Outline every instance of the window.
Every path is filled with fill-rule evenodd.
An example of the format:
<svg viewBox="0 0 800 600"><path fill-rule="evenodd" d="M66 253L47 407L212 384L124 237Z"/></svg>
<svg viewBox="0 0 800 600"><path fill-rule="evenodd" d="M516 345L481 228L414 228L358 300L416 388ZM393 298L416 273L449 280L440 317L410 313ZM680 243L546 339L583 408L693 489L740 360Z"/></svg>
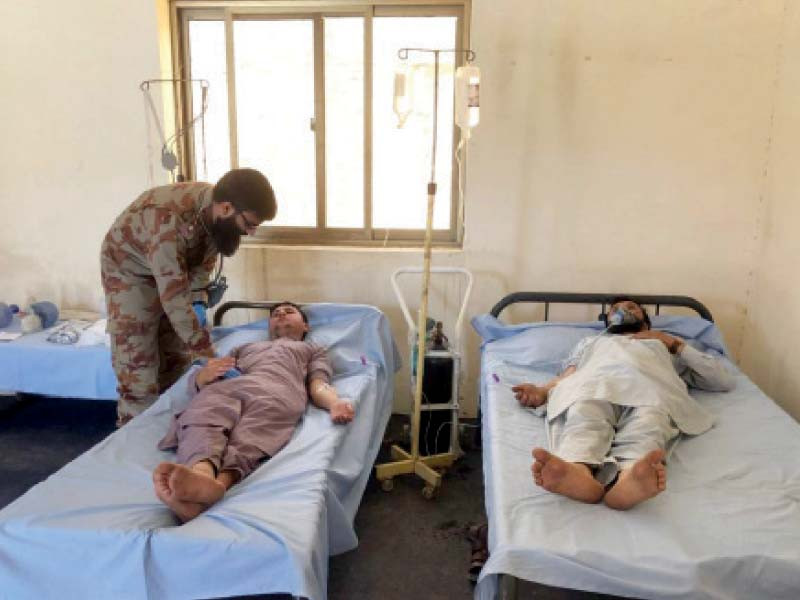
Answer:
<svg viewBox="0 0 800 600"><path fill-rule="evenodd" d="M434 216L434 242L453 245L460 241L458 181L460 174L454 153L460 132L453 122L453 84L455 67L462 65L468 0L417 0L390 4L383 0L296 2L279 1L202 3L200 8L190 0L176 0L172 8L179 50L174 56L176 72L188 78L208 80L207 113L182 140L183 171L212 182L232 167L253 167L267 174L277 194L279 211L276 219L259 227L255 241L302 244L404 245L419 243L424 235L433 130L434 54L411 52L406 62L412 74L414 110L400 130L393 109L393 85L400 47L458 50L440 53L436 172L437 192ZM203 98L199 83L183 85L178 103L183 128L199 113Z"/></svg>

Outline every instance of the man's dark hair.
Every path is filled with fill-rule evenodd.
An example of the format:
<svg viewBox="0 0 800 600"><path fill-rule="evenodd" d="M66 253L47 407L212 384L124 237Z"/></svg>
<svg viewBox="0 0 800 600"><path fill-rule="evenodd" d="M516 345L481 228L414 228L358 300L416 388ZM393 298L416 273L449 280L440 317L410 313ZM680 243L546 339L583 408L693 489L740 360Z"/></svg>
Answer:
<svg viewBox="0 0 800 600"><path fill-rule="evenodd" d="M609 309L615 305L622 302L629 301L633 302L638 305L641 309L644 317L644 321L648 328L652 327L651 326L651 320L646 308L638 299L632 297L624 296L618 296L614 297L609 305ZM607 313L605 313L603 319L607 324Z"/></svg>
<svg viewBox="0 0 800 600"><path fill-rule="evenodd" d="M302 308L298 305L290 301L283 301L273 305L270 309L270 316L273 311L282 306L290 306L296 309L301 315L304 323L308 324L308 318L306 314Z"/></svg>
<svg viewBox="0 0 800 600"><path fill-rule="evenodd" d="M228 201L239 211L250 211L256 214L260 221L271 220L275 217L277 210L277 205L273 188L265 176L257 170L246 168L241 169L234 169L222 176L213 188L212 197L213 201L218 203Z"/></svg>

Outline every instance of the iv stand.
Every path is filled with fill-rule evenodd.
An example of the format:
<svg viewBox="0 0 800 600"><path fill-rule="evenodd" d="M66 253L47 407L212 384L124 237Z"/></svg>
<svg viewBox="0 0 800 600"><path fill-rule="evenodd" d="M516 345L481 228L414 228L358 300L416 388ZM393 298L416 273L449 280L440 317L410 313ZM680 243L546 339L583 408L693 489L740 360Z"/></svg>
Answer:
<svg viewBox="0 0 800 600"><path fill-rule="evenodd" d="M196 78L160 78L144 80L140 83L139 88L144 94L145 102L145 121L148 151L148 163L149 181L151 188L154 183L153 168L153 152L150 143L150 112L155 122L155 127L162 145L161 154L161 164L177 182L186 180L181 173L182 162L179 157L181 153L180 149L177 145L180 136L185 134L186 130L192 128L197 120L201 119L204 178L208 177L205 125L205 115L207 111L209 83L208 79ZM168 140L161 125L155 105L150 94L150 88L152 84L168 84L172 84L176 89L178 84L193 83L200 83L202 98L200 114L192 119L185 127L177 127L175 132ZM178 156L170 150L169 146L174 140ZM174 172L177 167L178 171L177 177ZM173 94L177 94L177 90L173 89Z"/></svg>
<svg viewBox="0 0 800 600"><path fill-rule="evenodd" d="M417 48L401 48L398 52L398 57L402 60L407 60L409 52L434 53L434 80L432 144L430 181L427 185L427 205L426 228L424 243L424 263L420 309L418 314L417 337L417 357L414 402L412 417L411 444L411 454L395 444L390 448L394 462L376 465L376 478L381 481L385 491L391 489L391 481L394 476L405 474L415 474L425 481L426 485L423 491L423 496L428 499L432 499L441 486L442 476L435 468L449 468L459 456L452 451L435 455L419 457L419 437L425 353L425 337L427 317L429 285L431 268L431 249L432 225L435 197L437 189L435 178L437 139L439 82L439 57L441 52L465 53L468 62L474 61L474 52L470 50L452 50Z"/></svg>

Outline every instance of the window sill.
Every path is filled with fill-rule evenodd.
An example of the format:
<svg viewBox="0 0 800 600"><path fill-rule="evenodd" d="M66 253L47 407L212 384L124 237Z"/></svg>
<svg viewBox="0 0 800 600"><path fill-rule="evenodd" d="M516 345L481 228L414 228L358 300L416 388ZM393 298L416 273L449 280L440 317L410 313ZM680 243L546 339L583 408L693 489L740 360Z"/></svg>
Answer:
<svg viewBox="0 0 800 600"><path fill-rule="evenodd" d="M419 252L424 250L424 243L420 241L398 240L386 243L370 241L360 242L338 240L320 243L311 243L304 241L295 242L262 240L244 237L240 247L250 249L294 250L299 251L325 251L388 252ZM449 253L458 253L463 251L463 244L459 242L448 242L436 241L431 244L431 251Z"/></svg>

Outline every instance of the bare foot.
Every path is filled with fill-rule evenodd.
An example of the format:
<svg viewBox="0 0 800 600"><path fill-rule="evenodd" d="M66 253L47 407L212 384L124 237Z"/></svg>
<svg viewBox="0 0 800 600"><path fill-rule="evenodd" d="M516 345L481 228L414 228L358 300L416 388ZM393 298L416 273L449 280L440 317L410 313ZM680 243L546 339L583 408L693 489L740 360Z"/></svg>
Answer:
<svg viewBox="0 0 800 600"><path fill-rule="evenodd" d="M193 502L187 502L179 499L170 484L170 477L174 470L178 465L171 463L163 462L153 472L154 489L158 498L173 511L180 521L184 523L194 518L207 509L206 505Z"/></svg>
<svg viewBox="0 0 800 600"><path fill-rule="evenodd" d="M547 490L576 500L588 503L597 503L603 498L604 488L591 474L590 470L585 465L567 462L541 448L534 448L533 453L535 461L531 468L535 483Z"/></svg>
<svg viewBox="0 0 800 600"><path fill-rule="evenodd" d="M650 452L628 469L622 471L617 482L606 494L604 501L611 509L626 510L662 492L666 487L666 469L664 464L665 452L659 449Z"/></svg>
<svg viewBox="0 0 800 600"><path fill-rule="evenodd" d="M180 501L200 503L209 506L219 501L225 493L225 486L212 477L183 465L174 465L169 476L169 486Z"/></svg>
<svg viewBox="0 0 800 600"><path fill-rule="evenodd" d="M152 475L155 491L158 497L163 500L162 496L168 497L172 497L172 491L169 485L169 477L175 465L174 463L162 462L157 466Z"/></svg>

